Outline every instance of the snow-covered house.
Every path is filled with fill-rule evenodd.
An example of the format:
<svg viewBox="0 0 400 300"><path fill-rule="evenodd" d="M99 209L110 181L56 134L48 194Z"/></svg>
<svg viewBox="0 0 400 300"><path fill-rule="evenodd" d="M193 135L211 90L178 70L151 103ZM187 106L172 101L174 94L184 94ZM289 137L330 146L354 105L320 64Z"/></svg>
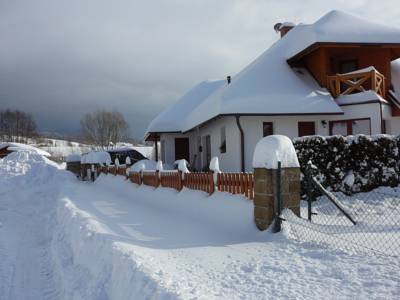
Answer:
<svg viewBox="0 0 400 300"><path fill-rule="evenodd" d="M276 24L275 29L281 32L281 38L253 62L236 75L225 80L203 82L197 85L173 105L154 119L149 126L146 133L146 139L159 142L160 148L159 153L162 160L168 163L184 158L188 160L194 168L199 170L207 167L211 157L218 156L222 171L252 170L251 161L254 148L257 142L264 136L272 134L281 134L293 138L305 135L314 135L400 133L400 61L394 61L400 57L400 30L371 22L340 11L331 11L313 24L300 24L296 26L291 23Z"/></svg>

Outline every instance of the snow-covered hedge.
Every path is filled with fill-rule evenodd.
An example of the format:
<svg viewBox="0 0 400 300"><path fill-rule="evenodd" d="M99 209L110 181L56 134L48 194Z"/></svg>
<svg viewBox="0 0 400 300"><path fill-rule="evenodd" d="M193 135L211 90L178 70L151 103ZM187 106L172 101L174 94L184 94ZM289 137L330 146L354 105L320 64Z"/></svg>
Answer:
<svg viewBox="0 0 400 300"><path fill-rule="evenodd" d="M369 136L359 135L346 137L340 136L324 137L320 136L304 137L293 140L303 174L309 160L313 165L312 171L324 186L329 188L334 191L342 191L348 193L369 191L379 186L397 186L400 182L399 174L400 166L399 148L400 146L400 136L380 135Z"/></svg>

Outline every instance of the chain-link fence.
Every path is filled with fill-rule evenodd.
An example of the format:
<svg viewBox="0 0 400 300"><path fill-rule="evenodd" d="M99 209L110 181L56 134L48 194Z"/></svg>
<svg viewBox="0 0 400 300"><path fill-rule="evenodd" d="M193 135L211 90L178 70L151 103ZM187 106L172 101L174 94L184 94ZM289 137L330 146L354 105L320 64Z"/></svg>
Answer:
<svg viewBox="0 0 400 300"><path fill-rule="evenodd" d="M314 242L328 246L348 251L365 252L388 256L400 256L400 188L381 187L366 193L359 193L352 195L346 195L340 192L332 193L328 191L314 178L309 176L307 185L308 195L305 201L301 201L300 210L300 219L291 211L287 209L282 212L283 225L291 237L304 241ZM321 196L316 196L316 190Z"/></svg>

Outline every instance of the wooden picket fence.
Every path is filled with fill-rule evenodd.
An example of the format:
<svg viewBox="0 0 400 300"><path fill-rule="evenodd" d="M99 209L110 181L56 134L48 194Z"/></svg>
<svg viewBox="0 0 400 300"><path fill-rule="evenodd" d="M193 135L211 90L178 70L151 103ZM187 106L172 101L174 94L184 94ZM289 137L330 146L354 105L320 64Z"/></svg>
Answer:
<svg viewBox="0 0 400 300"><path fill-rule="evenodd" d="M157 188L158 187L160 182L158 172L156 171L144 171L142 175L142 182L143 184Z"/></svg>
<svg viewBox="0 0 400 300"><path fill-rule="evenodd" d="M119 167L116 172L117 175L126 176L126 168L124 167Z"/></svg>
<svg viewBox="0 0 400 300"><path fill-rule="evenodd" d="M213 177L213 173L198 172L194 173L186 173L184 177L184 186L190 189L199 190L206 192L211 195L215 190L215 186Z"/></svg>
<svg viewBox="0 0 400 300"><path fill-rule="evenodd" d="M160 172L160 182L162 187L164 187L173 188L179 191L181 190L183 186L182 177L182 173L178 171L164 171Z"/></svg>
<svg viewBox="0 0 400 300"><path fill-rule="evenodd" d="M183 187L190 189L203 191L211 195L217 190L223 192L227 192L233 194L241 194L250 199L254 199L254 180L253 173L217 173L217 181L215 185L213 172L195 172L182 174L180 171L154 171L132 172L126 177L126 168L102 167L98 171L105 174L111 174L124 176L134 183L140 185L142 184L156 188L160 186L163 187L172 188L178 191L182 190Z"/></svg>
<svg viewBox="0 0 400 300"><path fill-rule="evenodd" d="M254 180L253 173L219 173L217 179L217 187L219 191L226 192L233 194L241 194L245 195L248 199L254 199Z"/></svg>
<svg viewBox="0 0 400 300"><path fill-rule="evenodd" d="M136 172L131 172L128 177L130 181L139 185L143 184L142 183L142 178L140 173Z"/></svg>

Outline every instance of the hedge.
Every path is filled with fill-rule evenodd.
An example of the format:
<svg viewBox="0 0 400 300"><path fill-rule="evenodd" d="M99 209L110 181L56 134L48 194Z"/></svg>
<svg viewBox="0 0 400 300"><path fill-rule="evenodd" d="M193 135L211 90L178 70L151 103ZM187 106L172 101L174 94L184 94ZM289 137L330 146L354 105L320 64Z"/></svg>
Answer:
<svg viewBox="0 0 400 300"><path fill-rule="evenodd" d="M298 157L303 175L309 160L312 164L312 174L320 181L323 186L328 188L333 191L341 191L348 194L360 192L366 192L380 186L397 186L400 182L399 174L400 166L399 148L400 146L400 136L382 135L383 134L370 136L361 135L342 137L344 136L332 136L328 137L318 136L311 136L298 138L293 141ZM301 186L305 187L305 183Z"/></svg>

